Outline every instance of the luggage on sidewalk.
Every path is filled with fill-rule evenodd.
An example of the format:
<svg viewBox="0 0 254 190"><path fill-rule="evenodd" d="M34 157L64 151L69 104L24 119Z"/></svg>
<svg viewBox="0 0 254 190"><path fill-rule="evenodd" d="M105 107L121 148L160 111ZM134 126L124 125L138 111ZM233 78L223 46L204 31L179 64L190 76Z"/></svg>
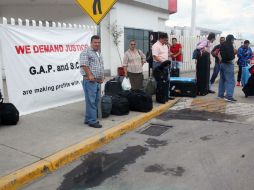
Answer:
<svg viewBox="0 0 254 190"><path fill-rule="evenodd" d="M128 114L130 109L129 108L129 104L128 99L122 96L117 95L113 95L115 96L112 96L112 107L111 114L114 115L126 115Z"/></svg>
<svg viewBox="0 0 254 190"><path fill-rule="evenodd" d="M248 80L248 81L244 87L243 87L242 91L244 92L245 96L246 97L250 96L254 96L254 75L251 75L249 79Z"/></svg>
<svg viewBox="0 0 254 190"><path fill-rule="evenodd" d="M190 97L196 97L197 93L197 91L196 80L192 78L178 77L171 77L170 80L170 94L171 96Z"/></svg>
<svg viewBox="0 0 254 190"><path fill-rule="evenodd" d="M107 95L111 96L116 95L121 92L122 92L122 89L121 82L117 80L113 79L112 79L108 81L107 81L105 85L105 95Z"/></svg>
<svg viewBox="0 0 254 190"><path fill-rule="evenodd" d="M169 97L169 81L162 80L164 81L157 81L156 96L156 101L159 103L163 103L163 104L167 102Z"/></svg>
<svg viewBox="0 0 254 190"><path fill-rule="evenodd" d="M243 87L246 85L250 76L250 71L249 73L250 66L248 65L249 66L242 67L242 69L241 82Z"/></svg>
<svg viewBox="0 0 254 190"><path fill-rule="evenodd" d="M112 98L113 97L109 96L106 95L102 97L101 100L101 108L102 118L106 118L110 116L112 108Z"/></svg>
<svg viewBox="0 0 254 190"><path fill-rule="evenodd" d="M125 91L119 95L126 97L128 99L130 108L131 111L146 112L148 112L152 110L153 106L152 98L151 95L146 94L144 91L140 90L133 90L129 91Z"/></svg>
<svg viewBox="0 0 254 190"><path fill-rule="evenodd" d="M153 78L149 77L145 86L144 84L145 87L144 88L145 93L149 94L150 95L156 94L155 93L156 89L155 84L155 82Z"/></svg>
<svg viewBox="0 0 254 190"><path fill-rule="evenodd" d="M1 123L0 124L5 125L16 125L18 123L19 119L19 112L15 106L11 103L5 103L1 102L0 105L0 114L1 120L0 118Z"/></svg>
<svg viewBox="0 0 254 190"><path fill-rule="evenodd" d="M172 61L170 73L170 77L180 77L180 70L181 69L177 68L177 61Z"/></svg>
<svg viewBox="0 0 254 190"><path fill-rule="evenodd" d="M196 73L197 92L197 95L199 95L203 96L208 94L209 89L210 71L210 57L209 53L205 52L202 53L202 56L200 52L199 52L197 56Z"/></svg>

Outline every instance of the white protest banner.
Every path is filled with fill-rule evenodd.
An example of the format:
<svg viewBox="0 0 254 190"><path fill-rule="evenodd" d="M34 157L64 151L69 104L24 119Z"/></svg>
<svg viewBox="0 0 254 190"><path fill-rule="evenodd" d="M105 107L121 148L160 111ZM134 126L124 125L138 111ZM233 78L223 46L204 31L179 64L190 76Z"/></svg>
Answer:
<svg viewBox="0 0 254 190"><path fill-rule="evenodd" d="M83 29L37 27L14 26L6 25L0 25L1 42L3 59L5 69L9 99L18 109L22 115L74 102L82 100L84 96L81 83L82 79L79 69L79 56L82 51L88 47L92 33Z"/></svg>

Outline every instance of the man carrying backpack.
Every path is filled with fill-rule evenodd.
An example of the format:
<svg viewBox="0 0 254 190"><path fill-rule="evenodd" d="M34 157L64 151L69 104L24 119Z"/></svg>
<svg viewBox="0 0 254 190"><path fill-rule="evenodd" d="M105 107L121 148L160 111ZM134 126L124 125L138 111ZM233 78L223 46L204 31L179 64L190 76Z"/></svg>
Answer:
<svg viewBox="0 0 254 190"><path fill-rule="evenodd" d="M220 46L220 54L222 59L221 61L220 76L219 87L218 98L224 98L224 100L231 102L235 102L238 101L233 98L233 97L235 85L234 68L234 64L233 61L235 58L236 51L233 46L234 40L235 40L234 36L230 34L226 37L226 41ZM224 95L226 91L226 96L224 96Z"/></svg>

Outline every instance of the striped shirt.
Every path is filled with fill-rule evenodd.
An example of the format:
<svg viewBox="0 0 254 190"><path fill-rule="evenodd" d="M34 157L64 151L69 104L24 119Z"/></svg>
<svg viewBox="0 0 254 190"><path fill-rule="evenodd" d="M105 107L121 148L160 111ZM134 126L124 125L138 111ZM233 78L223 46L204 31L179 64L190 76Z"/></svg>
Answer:
<svg viewBox="0 0 254 190"><path fill-rule="evenodd" d="M86 66L87 66L94 77L94 78L99 80L104 78L104 72L103 59L101 53L97 51L95 51L90 47L86 49L80 54L80 71L83 76L86 76L86 74L83 67Z"/></svg>
<svg viewBox="0 0 254 190"><path fill-rule="evenodd" d="M141 50L134 49L136 50L132 51L130 49L125 52L123 62L123 66L127 67L127 71L133 73L142 73L143 71L142 66L143 68L143 64L142 63L146 61L146 57Z"/></svg>

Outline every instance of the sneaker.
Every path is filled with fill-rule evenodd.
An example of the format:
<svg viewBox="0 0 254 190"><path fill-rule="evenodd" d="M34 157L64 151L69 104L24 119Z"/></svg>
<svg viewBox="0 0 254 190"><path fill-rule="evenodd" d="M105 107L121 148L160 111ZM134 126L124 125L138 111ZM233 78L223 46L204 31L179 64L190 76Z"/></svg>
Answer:
<svg viewBox="0 0 254 190"><path fill-rule="evenodd" d="M222 96L217 96L217 99L224 99L224 96L220 97Z"/></svg>
<svg viewBox="0 0 254 190"><path fill-rule="evenodd" d="M236 86L241 86L240 82L237 82Z"/></svg>
<svg viewBox="0 0 254 190"><path fill-rule="evenodd" d="M236 102L237 100L232 97L230 98L225 97L224 100L230 102Z"/></svg>
<svg viewBox="0 0 254 190"><path fill-rule="evenodd" d="M99 122L91 124L88 124L88 126L95 128L102 128L102 126L103 125L99 124Z"/></svg>

